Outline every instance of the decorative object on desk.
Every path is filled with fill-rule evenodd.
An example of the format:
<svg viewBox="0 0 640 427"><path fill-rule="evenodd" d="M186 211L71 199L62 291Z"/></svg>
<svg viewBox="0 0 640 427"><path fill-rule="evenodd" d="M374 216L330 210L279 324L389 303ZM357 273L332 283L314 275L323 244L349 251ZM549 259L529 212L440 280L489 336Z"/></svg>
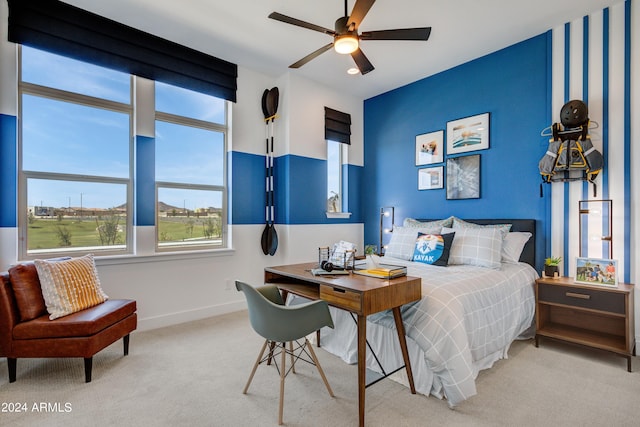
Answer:
<svg viewBox="0 0 640 427"><path fill-rule="evenodd" d="M389 234L393 232L394 224L394 207L382 207L380 210L380 229L379 246L380 250L379 255L384 255L385 249L386 249L384 237Z"/></svg>
<svg viewBox="0 0 640 427"><path fill-rule="evenodd" d="M618 287L617 266L618 268L617 260L578 257L576 260L576 267L575 282L578 283Z"/></svg>
<svg viewBox="0 0 640 427"><path fill-rule="evenodd" d="M424 168L418 170L418 190L425 190L440 189L444 188L444 175L443 177L444 170L444 166L438 166L436 167Z"/></svg>
<svg viewBox="0 0 640 427"><path fill-rule="evenodd" d="M545 259L543 276L550 278L560 278L559 269L559 265L562 260L562 257L549 257Z"/></svg>
<svg viewBox="0 0 640 427"><path fill-rule="evenodd" d="M354 270L355 274L383 279L391 279L399 277L406 276L407 272L407 268L403 266L399 266L380 264L377 267L373 268L358 269Z"/></svg>
<svg viewBox="0 0 640 427"><path fill-rule="evenodd" d="M443 157L444 149L443 142L444 130L433 132L416 136L416 144L415 148L416 152L416 158L415 165L419 166L443 162L444 156Z"/></svg>
<svg viewBox="0 0 640 427"><path fill-rule="evenodd" d="M352 270L354 267L355 258L357 250L355 244L347 241L341 241L330 247L318 247L318 268L331 272L332 271L340 269Z"/></svg>
<svg viewBox="0 0 640 427"><path fill-rule="evenodd" d="M475 199L480 198L480 155L465 156L452 158L447 158L446 184L446 198L449 200L462 199Z"/></svg>
<svg viewBox="0 0 640 427"><path fill-rule="evenodd" d="M580 257L612 258L612 200L608 199L606 200L583 200L579 201L579 232L580 246L579 253Z"/></svg>
<svg viewBox="0 0 640 427"><path fill-rule="evenodd" d="M478 115L447 122L447 144L446 151L448 155L457 154L472 151L487 149L489 148L489 113L486 113Z"/></svg>

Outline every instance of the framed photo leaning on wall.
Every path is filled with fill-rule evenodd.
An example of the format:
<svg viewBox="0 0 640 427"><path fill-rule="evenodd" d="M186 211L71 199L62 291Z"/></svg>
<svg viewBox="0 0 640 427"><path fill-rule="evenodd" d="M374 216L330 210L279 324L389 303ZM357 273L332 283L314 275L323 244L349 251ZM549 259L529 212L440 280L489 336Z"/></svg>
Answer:
<svg viewBox="0 0 640 427"><path fill-rule="evenodd" d="M617 287L618 283L618 265L617 260L579 257L576 260L575 282L577 283L608 286Z"/></svg>
<svg viewBox="0 0 640 427"><path fill-rule="evenodd" d="M447 155L457 154L467 152L486 149L489 149L489 123L490 117L488 113L472 116L447 122L447 145L446 149Z"/></svg>

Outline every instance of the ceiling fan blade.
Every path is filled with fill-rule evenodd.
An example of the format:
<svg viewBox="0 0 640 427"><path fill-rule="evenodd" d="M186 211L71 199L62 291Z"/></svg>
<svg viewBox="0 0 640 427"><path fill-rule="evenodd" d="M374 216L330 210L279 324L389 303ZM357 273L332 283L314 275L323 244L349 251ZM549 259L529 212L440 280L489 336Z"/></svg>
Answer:
<svg viewBox="0 0 640 427"><path fill-rule="evenodd" d="M372 6L375 2L375 0L357 0L350 15L347 23L347 27L352 31L357 29L364 18ZM354 28L350 28L353 24Z"/></svg>
<svg viewBox="0 0 640 427"><path fill-rule="evenodd" d="M290 64L289 68L298 68L304 65L321 54L329 50L333 47L333 43L330 43L320 48L308 55L291 65Z"/></svg>
<svg viewBox="0 0 640 427"><path fill-rule="evenodd" d="M363 32L360 36L360 40L409 40L424 41L428 40L431 32L431 27L424 27L420 28L414 28L400 29L386 30Z"/></svg>
<svg viewBox="0 0 640 427"><path fill-rule="evenodd" d="M272 19L293 25L312 30L324 33L333 36L337 35L335 31L330 29L313 24L294 18L281 14L277 12L272 12L268 17Z"/></svg>
<svg viewBox="0 0 640 427"><path fill-rule="evenodd" d="M351 54L351 55L355 62L362 75L366 74L369 72L374 70L374 67L368 59L364 54L361 49L358 49Z"/></svg>

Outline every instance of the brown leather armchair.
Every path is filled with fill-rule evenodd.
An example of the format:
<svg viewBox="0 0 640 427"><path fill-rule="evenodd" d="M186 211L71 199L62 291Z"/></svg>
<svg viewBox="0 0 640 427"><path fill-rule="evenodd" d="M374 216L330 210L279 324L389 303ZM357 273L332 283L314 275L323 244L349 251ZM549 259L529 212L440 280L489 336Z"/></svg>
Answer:
<svg viewBox="0 0 640 427"><path fill-rule="evenodd" d="M70 315L50 320L45 305L36 268L33 262L15 265L7 272L0 273L0 357L7 357L9 382L16 382L17 358L80 357L84 358L85 374L85 382L91 382L92 359L95 354L123 337L125 357L128 353L129 334L137 328L136 300L110 299L98 305Z"/></svg>

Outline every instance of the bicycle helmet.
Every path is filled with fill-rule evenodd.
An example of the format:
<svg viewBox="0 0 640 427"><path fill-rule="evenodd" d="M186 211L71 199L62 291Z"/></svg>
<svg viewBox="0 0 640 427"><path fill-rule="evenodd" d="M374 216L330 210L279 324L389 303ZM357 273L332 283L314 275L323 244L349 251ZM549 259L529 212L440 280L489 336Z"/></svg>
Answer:
<svg viewBox="0 0 640 427"><path fill-rule="evenodd" d="M562 125L566 128L575 128L587 124L588 120L588 109L586 104L580 100L572 100L566 103L565 103L560 112L560 117Z"/></svg>

